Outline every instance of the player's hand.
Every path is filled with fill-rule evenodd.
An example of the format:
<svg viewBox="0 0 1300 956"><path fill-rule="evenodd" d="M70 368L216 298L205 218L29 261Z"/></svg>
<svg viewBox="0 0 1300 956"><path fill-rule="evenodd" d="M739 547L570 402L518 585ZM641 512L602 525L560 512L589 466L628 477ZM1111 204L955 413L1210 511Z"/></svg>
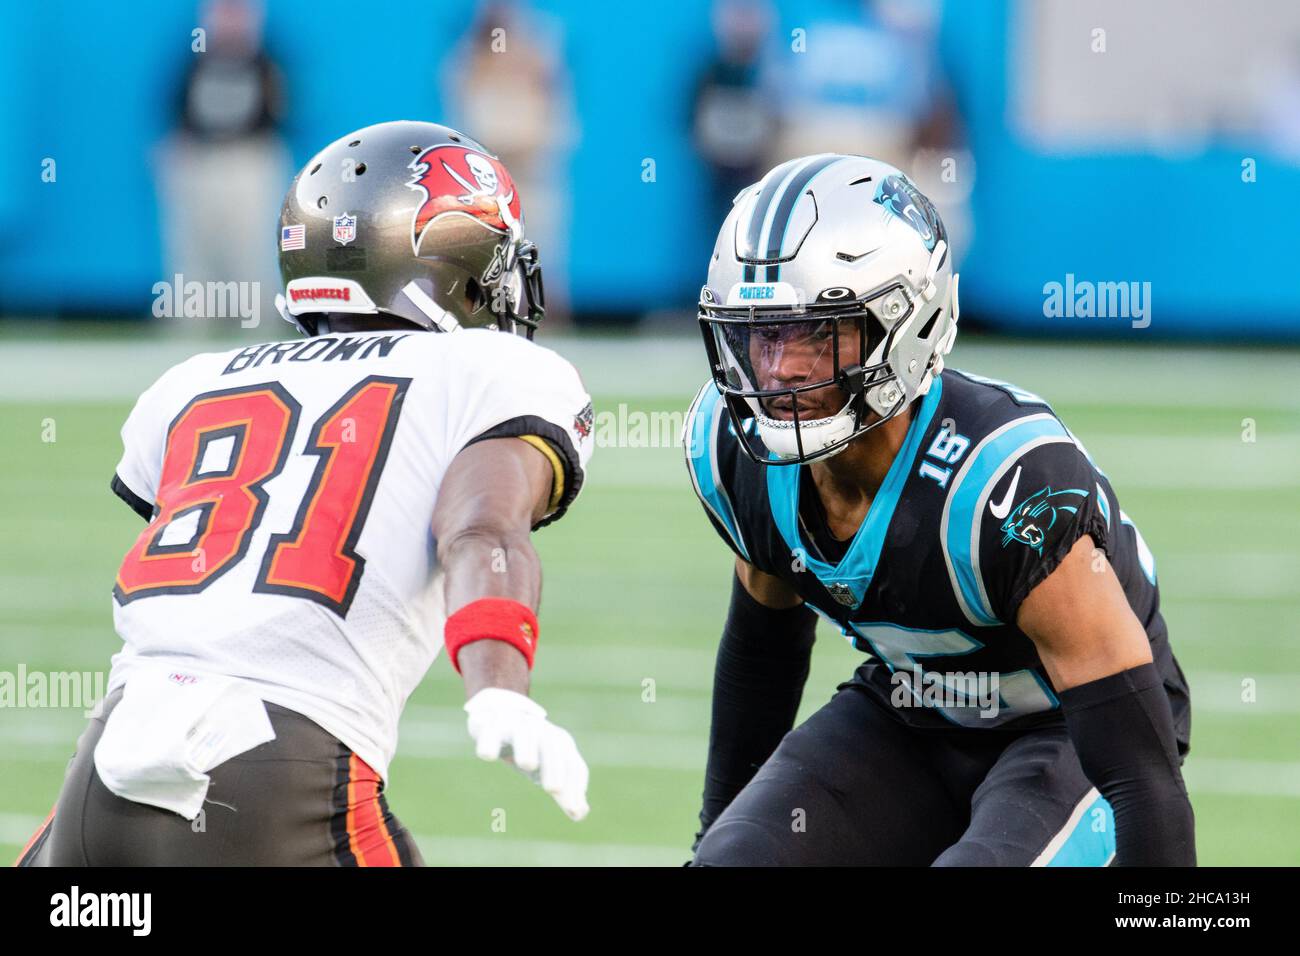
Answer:
<svg viewBox="0 0 1300 956"><path fill-rule="evenodd" d="M590 772L570 733L546 720L546 711L529 697L503 688L489 687L478 691L464 706L468 719L468 732L475 742L477 755L484 760L502 759L512 763L554 798L562 810L574 821L582 820L589 811L586 794Z"/></svg>

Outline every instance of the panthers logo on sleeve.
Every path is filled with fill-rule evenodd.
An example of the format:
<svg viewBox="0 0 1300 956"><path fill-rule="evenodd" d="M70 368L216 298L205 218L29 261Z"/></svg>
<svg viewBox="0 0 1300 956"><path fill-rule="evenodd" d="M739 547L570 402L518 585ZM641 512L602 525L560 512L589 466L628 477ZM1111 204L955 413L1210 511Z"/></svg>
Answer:
<svg viewBox="0 0 1300 956"><path fill-rule="evenodd" d="M1077 514L1080 502L1090 494L1083 489L1067 489L1054 492L1049 485L1034 493L1015 508L1001 527L1004 534L1002 541L1003 547L1017 541L1029 547L1042 557L1045 540L1058 526L1063 528L1067 522L1064 516Z"/></svg>

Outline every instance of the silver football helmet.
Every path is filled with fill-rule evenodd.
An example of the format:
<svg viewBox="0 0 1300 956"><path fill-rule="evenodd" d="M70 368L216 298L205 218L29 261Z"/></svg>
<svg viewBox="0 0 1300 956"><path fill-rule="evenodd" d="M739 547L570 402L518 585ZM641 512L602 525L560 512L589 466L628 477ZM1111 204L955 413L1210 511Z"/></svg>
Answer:
<svg viewBox="0 0 1300 956"><path fill-rule="evenodd" d="M716 384L723 395L742 446L751 458L768 465L809 462L835 455L857 437L898 414L929 389L954 341L958 316L957 275L953 274L945 230L933 205L901 171L876 159L821 153L783 163L737 196L719 234L699 303L699 317ZM809 393L836 387L838 412L802 419L799 409L813 398ZM828 374L809 381L815 368L825 368Z"/></svg>

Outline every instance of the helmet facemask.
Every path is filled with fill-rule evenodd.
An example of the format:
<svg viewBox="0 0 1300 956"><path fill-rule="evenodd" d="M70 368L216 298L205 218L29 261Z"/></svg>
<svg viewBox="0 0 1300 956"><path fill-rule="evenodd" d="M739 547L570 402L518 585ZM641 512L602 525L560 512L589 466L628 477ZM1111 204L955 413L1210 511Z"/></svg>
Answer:
<svg viewBox="0 0 1300 956"><path fill-rule="evenodd" d="M496 317L496 324L500 330L525 335L530 341L545 314L544 291L536 244L531 241L519 240L503 243L503 274L486 298L488 306Z"/></svg>
<svg viewBox="0 0 1300 956"><path fill-rule="evenodd" d="M791 464L825 459L843 450L851 441L901 412L912 398L890 360L893 343L915 317L916 307L908 289L899 281L848 302L823 295L815 304L780 308L718 307L707 287L702 296L699 318L715 381L730 410L742 448L751 459L766 465Z"/></svg>

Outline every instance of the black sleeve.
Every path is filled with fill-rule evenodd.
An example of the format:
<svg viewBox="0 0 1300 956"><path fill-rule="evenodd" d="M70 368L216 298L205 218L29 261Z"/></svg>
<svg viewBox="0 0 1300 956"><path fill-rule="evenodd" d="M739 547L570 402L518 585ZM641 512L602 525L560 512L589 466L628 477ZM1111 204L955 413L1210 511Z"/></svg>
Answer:
<svg viewBox="0 0 1300 956"><path fill-rule="evenodd" d="M1099 475L1080 448L1072 442L1059 441L1041 445L1025 453L988 487L987 504L979 510L979 552L982 578L994 615L1003 622L1014 622L1020 604L1031 591L1058 567L1081 536L1089 533L1102 551L1109 551L1106 510L1109 506L1099 482Z"/></svg>
<svg viewBox="0 0 1300 956"><path fill-rule="evenodd" d="M547 420L537 416L526 415L516 417L493 427L471 439L466 446L488 439L534 435L543 440L552 449L560 463L563 473L563 488L555 508L535 526L535 530L559 520L566 512L581 488L584 476L578 453L568 435L560 428Z"/></svg>
<svg viewBox="0 0 1300 956"><path fill-rule="evenodd" d="M1116 866L1195 866L1194 815L1181 774L1171 710L1159 673L1152 662L1060 692L1059 696L1069 732L1084 772L1110 804L1115 818Z"/></svg>
<svg viewBox="0 0 1300 956"><path fill-rule="evenodd" d="M699 832L694 843L697 847L705 832L774 751L793 726L808 673L817 615L804 605L782 610L769 609L751 597L737 576L733 578L731 602L716 661L712 706L712 719Z"/></svg>
<svg viewBox="0 0 1300 956"><path fill-rule="evenodd" d="M152 520L154 509L152 505L137 495L123 482L115 472L110 484L110 490L120 498L128 505L142 518L147 522Z"/></svg>

